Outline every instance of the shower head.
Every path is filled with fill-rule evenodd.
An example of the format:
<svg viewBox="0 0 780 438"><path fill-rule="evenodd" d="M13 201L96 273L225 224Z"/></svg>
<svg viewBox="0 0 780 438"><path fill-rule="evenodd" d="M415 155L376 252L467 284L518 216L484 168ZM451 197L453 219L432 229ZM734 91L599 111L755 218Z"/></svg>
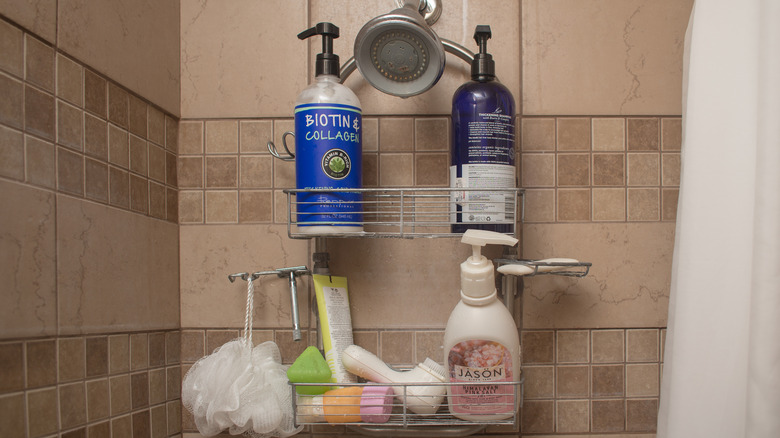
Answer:
<svg viewBox="0 0 780 438"><path fill-rule="evenodd" d="M402 7L371 20L362 27L355 40L354 55L358 70L371 85L385 93L401 97L409 97L422 93L434 86L443 73L445 62L445 51L441 40L430 28L421 14L421 10L425 11L429 2L422 4L420 0L405 0ZM434 21L439 15L426 12L429 21Z"/></svg>

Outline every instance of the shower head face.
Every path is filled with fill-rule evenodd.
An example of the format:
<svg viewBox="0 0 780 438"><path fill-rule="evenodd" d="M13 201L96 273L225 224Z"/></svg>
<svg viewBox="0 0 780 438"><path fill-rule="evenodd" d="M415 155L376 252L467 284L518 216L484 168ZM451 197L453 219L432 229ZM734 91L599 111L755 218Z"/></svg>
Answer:
<svg viewBox="0 0 780 438"><path fill-rule="evenodd" d="M376 88L385 93L402 97L414 96L430 89L440 78L444 69L445 58L443 46L436 34L429 29L420 15L403 7L386 15L378 17L368 22L361 30L356 38L354 55L358 69L367 81Z"/></svg>

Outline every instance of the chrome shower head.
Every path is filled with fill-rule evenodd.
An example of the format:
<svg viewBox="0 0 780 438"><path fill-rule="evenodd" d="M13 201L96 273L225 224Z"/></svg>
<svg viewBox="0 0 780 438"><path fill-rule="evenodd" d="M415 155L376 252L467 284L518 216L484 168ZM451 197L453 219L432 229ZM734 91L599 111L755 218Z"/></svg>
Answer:
<svg viewBox="0 0 780 438"><path fill-rule="evenodd" d="M445 62L445 52L441 40L430 28L421 14L428 6L417 0L405 0L403 6L387 14L374 18L364 25L356 37L354 49L354 57L359 71L371 85L385 93L401 97L409 97L422 93L434 86L443 73Z"/></svg>

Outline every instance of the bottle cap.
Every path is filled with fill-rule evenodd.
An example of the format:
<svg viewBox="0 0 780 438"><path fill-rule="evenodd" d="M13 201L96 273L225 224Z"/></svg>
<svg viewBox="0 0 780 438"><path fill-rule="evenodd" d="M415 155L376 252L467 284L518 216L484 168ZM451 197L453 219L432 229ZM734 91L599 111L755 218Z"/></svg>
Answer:
<svg viewBox="0 0 780 438"><path fill-rule="evenodd" d="M477 25L475 31L474 38L479 46L479 52L475 55L471 65L471 74L472 80L483 82L495 80L495 63L491 54L487 53L487 40L493 36L489 25Z"/></svg>
<svg viewBox="0 0 780 438"><path fill-rule="evenodd" d="M333 39L339 38L339 28L334 24L327 22L322 22L298 34L298 38L303 40L315 35L322 35L322 52L317 54L315 72L315 76L326 75L334 75L338 77L340 68L339 57L333 53Z"/></svg>
<svg viewBox="0 0 780 438"><path fill-rule="evenodd" d="M508 235L485 230L469 229L463 235L461 242L472 245L473 254L465 261L461 265L461 291L463 295L472 298L480 298L489 296L495 292L494 267L492 262L485 257L481 255L481 247L490 244L500 244L510 246L517 244L518 240Z"/></svg>

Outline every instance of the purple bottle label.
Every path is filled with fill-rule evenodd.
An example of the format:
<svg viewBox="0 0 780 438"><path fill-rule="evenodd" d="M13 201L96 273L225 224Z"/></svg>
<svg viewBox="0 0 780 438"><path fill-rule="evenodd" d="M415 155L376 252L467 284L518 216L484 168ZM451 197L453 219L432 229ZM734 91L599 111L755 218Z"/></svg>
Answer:
<svg viewBox="0 0 780 438"><path fill-rule="evenodd" d="M301 189L343 189L362 188L362 167L362 118L360 109L353 106L337 104L303 104L295 107L296 171L296 188ZM357 226L361 223L362 197L359 192L298 192L297 197L298 224L303 225Z"/></svg>

